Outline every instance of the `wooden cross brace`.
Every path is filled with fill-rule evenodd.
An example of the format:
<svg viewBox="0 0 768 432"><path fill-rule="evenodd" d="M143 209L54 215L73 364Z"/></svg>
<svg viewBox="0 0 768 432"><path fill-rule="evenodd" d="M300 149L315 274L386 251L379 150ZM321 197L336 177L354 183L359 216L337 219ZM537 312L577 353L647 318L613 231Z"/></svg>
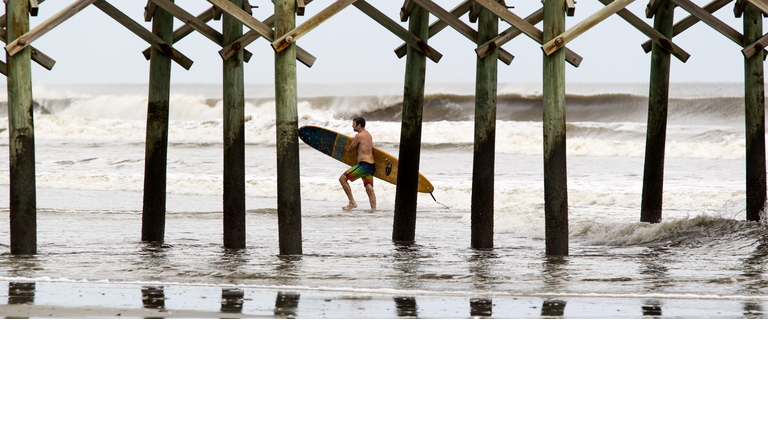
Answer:
<svg viewBox="0 0 768 432"><path fill-rule="evenodd" d="M504 6L492 0L474 0L474 1L514 27L518 29L539 44L543 44L543 32L530 23L511 12ZM578 67L583 58L571 51L566 46L566 61L576 67Z"/></svg>
<svg viewBox="0 0 768 432"><path fill-rule="evenodd" d="M274 31L271 27L253 17L242 9L235 6L228 0L207 0L207 1L234 18L239 21L244 25L254 31L258 36L262 37L271 43L275 41ZM316 58L301 48L296 46L296 54L297 60L310 67L315 63ZM255 35L248 36L249 32L240 39L248 37L256 39ZM229 46L223 49L226 50L233 47L237 41Z"/></svg>
<svg viewBox="0 0 768 432"><path fill-rule="evenodd" d="M31 59L46 69L51 70L56 62L55 60L41 52L34 47L30 47L31 51ZM7 33L5 29L7 23L6 16L4 13L0 18L0 41L7 44ZM6 66L4 62L0 61L0 73L7 76ZM38 0L38 5L45 0Z"/></svg>
<svg viewBox="0 0 768 432"><path fill-rule="evenodd" d="M169 0L152 0L152 2L206 37L222 48L224 45L224 38L222 34L209 26L202 20L194 16ZM244 49L244 61L248 62L253 54ZM206 17L209 15L211 20L214 14L211 7L210 12Z"/></svg>
<svg viewBox="0 0 768 432"><path fill-rule="evenodd" d="M551 40L542 45L542 49L546 55L550 55L596 25L617 12L623 9L636 0L615 0L600 10L581 22L575 25Z"/></svg>
<svg viewBox="0 0 768 432"><path fill-rule="evenodd" d="M455 16L430 0L410 0L410 3L415 3L434 15L449 26L453 28L461 34L477 44L478 32ZM514 58L512 54L498 47L499 53L499 59L509 65Z"/></svg>
<svg viewBox="0 0 768 432"><path fill-rule="evenodd" d="M468 12L474 0L465 0L459 5L450 11L451 14L457 18L459 18ZM428 31L428 39L430 39L444 29L448 27L447 23L441 20L438 20L430 25ZM395 51L398 58L404 57L407 53L407 44L404 43L398 47ZM401 10L401 17L402 15L402 8Z"/></svg>
<svg viewBox="0 0 768 432"><path fill-rule="evenodd" d="M357 0L337 0L329 6L307 20L273 42L272 45L276 52L280 52L313 29L340 12L347 7L354 3Z"/></svg>
<svg viewBox="0 0 768 432"><path fill-rule="evenodd" d="M673 26L673 32L672 34L673 38L694 25L700 21L700 19L690 14L689 16L681 20ZM703 7L704 10L710 13L714 13L734 0L715 0ZM645 53L650 53L652 48L653 40L648 40L641 45Z"/></svg>
<svg viewBox="0 0 768 432"><path fill-rule="evenodd" d="M765 54L764 48L768 43L768 34L766 34L753 43L752 43L745 47L742 51L743 55L748 59L755 55L759 51L763 51L765 59ZM768 13L768 5L765 0L746 0L745 3L747 2L758 8L764 15ZM737 8L739 6L737 2ZM737 10L734 11L736 14Z"/></svg>
<svg viewBox="0 0 768 432"><path fill-rule="evenodd" d="M32 43L32 42L45 34L83 9L97 0L77 0L72 4L59 12L33 29L6 45L6 51L12 56L16 54Z"/></svg>
<svg viewBox="0 0 768 432"><path fill-rule="evenodd" d="M397 36L404 40L406 44L413 47L436 63L442 58L442 54L430 46L415 35L405 29L397 23L375 8L364 0L357 0L354 4L354 6Z"/></svg>
<svg viewBox="0 0 768 432"><path fill-rule="evenodd" d="M616 14L640 31L651 38L649 42L649 52L650 50L650 44L654 42L670 53L684 63L689 59L690 55L662 34L646 23L641 19L626 9L620 9ZM609 4L612 0L598 0L605 4Z"/></svg>

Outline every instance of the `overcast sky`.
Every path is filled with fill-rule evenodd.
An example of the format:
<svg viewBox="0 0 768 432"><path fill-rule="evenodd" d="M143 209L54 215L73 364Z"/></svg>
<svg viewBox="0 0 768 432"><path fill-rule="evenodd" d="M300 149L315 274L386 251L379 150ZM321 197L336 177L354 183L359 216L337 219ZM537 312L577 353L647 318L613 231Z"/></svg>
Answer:
<svg viewBox="0 0 768 432"><path fill-rule="evenodd" d="M51 72L33 64L34 84L59 83L145 83L148 79L148 63L140 52L148 45L92 5L32 44L58 62ZM298 64L299 81L305 83L402 83L406 59L398 59L393 50L403 42L356 8L350 6L300 39L298 44L318 58L313 68ZM650 57L640 46L647 38L619 17L614 15L567 45L584 59L579 69L566 64L567 82L648 82ZM686 64L672 57L671 80L679 82L743 82L743 57L738 46L702 22L675 38L675 42L692 55ZM476 62L475 44L448 27L428 42L444 56L438 64L428 60L427 79L430 83L474 82ZM198 34L192 34L177 44L176 48L195 62L189 72L175 64L172 74L173 83L220 83L222 67L217 45ZM511 65L499 64L499 82L541 82L543 54L539 45L528 37L522 35L503 46L516 57ZM254 55L246 69L245 81L252 84L274 82L274 51L263 38L247 47ZM575 16L566 18L566 26L570 28L604 6L597 0L578 0ZM112 4L148 28L150 24L143 21L144 0L109 0ZM32 17L32 27L37 26L72 0L48 0L40 6L39 17ZM506 0L514 13L524 18L541 6L540 0ZM366 0L371 4L398 22L402 0ZM742 33L742 20L734 18L732 3L714 15ZM270 0L251 0L256 18L263 20L274 12ZM196 15L211 6L206 0L176 0L177 4ZM307 16L298 17L298 24L331 4L334 0L316 0L307 7ZM627 8L643 19L646 0L637 0ZM462 0L434 0L449 11ZM688 14L678 7L675 14L677 22ZM211 25L219 31L221 22L212 21ZM500 31L510 27L502 21ZM696 0L697 4L704 5L704 0Z"/></svg>

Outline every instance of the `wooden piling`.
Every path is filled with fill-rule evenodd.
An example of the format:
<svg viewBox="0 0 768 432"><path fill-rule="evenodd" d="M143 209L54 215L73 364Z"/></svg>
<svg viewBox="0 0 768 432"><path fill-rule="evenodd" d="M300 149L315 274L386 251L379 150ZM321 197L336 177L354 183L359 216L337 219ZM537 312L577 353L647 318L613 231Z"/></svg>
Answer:
<svg viewBox="0 0 768 432"><path fill-rule="evenodd" d="M655 42L652 47L648 107L648 114L643 184L640 219L642 222L659 223L662 219L663 183L665 151L668 110L668 101L670 70L671 54ZM668 0L662 0L655 11L654 22L654 28L669 39L672 37L674 20L674 4Z"/></svg>
<svg viewBox="0 0 768 432"><path fill-rule="evenodd" d="M243 50L239 50L236 54L223 62L223 219L223 233L224 246L228 248L245 248L246 219L245 214L245 159L244 64L244 55ZM225 46L235 41L243 35L243 26L239 21L227 14L224 14L222 27ZM242 0L230 0L236 7L242 7Z"/></svg>
<svg viewBox="0 0 768 432"><path fill-rule="evenodd" d="M544 54L543 63L543 148L544 170L545 228L545 249L547 255L568 255L569 251L568 237L569 233L568 220L567 173L566 156L565 78L565 58L566 50L558 50L549 55ZM561 34L565 29L565 1L544 1L544 41L549 41Z"/></svg>
<svg viewBox="0 0 768 432"><path fill-rule="evenodd" d="M746 201L747 221L759 221L766 202L765 123L765 101L763 56L759 54L745 60L745 112L746 136ZM747 4L743 12L744 46L749 45L762 37L762 12L752 4Z"/></svg>
<svg viewBox="0 0 768 432"><path fill-rule="evenodd" d="M398 177L397 181L392 238L394 242L413 242L415 238L418 180L420 158L426 67L426 56L409 44L407 48L406 69L404 83L404 89L399 157ZM428 41L429 13L420 6L415 6L410 15L409 22L409 31L424 42Z"/></svg>
<svg viewBox="0 0 768 432"><path fill-rule="evenodd" d="M172 59L153 46L151 53L145 152L145 165L142 228L142 241L151 241L160 242L164 241L166 201L167 156L168 140L171 60ZM170 45L173 37L173 15L158 7L153 15L152 32Z"/></svg>
<svg viewBox="0 0 768 432"><path fill-rule="evenodd" d="M471 248L492 248L494 231L494 188L495 154L496 117L497 109L497 71L498 49L483 58L478 57L476 65L475 119L473 171L471 207ZM498 35L498 18L486 9L482 9L478 21L478 46L484 44Z"/></svg>
<svg viewBox="0 0 768 432"><path fill-rule="evenodd" d="M296 61L296 44L292 43L283 50L275 53L275 76L277 175L277 199L279 242L280 255L291 255L302 254L301 209L298 132L297 84ZM296 4L295 0L275 0L275 38L281 37L295 28Z"/></svg>
<svg viewBox="0 0 768 432"><path fill-rule="evenodd" d="M9 131L10 208L10 241L12 254L35 254L37 250L36 219L35 147L33 115L33 103L31 73L31 49L28 43L25 48L15 55L7 55L7 80ZM14 40L29 31L29 0L9 0L6 2L7 36L8 40Z"/></svg>

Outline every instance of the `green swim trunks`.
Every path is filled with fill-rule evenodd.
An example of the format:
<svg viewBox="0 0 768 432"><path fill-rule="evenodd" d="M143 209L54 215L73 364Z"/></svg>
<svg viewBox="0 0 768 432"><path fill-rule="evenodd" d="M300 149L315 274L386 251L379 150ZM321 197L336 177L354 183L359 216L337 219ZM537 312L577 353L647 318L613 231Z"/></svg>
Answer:
<svg viewBox="0 0 768 432"><path fill-rule="evenodd" d="M375 165L371 163L365 162L360 162L353 166L344 173L348 180L354 181L362 177L364 184L373 184L373 174L375 170Z"/></svg>

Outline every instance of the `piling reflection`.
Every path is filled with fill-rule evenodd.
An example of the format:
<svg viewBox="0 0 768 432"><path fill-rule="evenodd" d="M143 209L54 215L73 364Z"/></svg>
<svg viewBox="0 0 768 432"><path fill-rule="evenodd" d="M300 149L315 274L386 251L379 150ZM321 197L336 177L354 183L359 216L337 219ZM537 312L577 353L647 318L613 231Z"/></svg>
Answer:
<svg viewBox="0 0 768 432"><path fill-rule="evenodd" d="M415 297L395 297L394 299L396 306L397 313L398 317L405 318L418 318L417 306Z"/></svg>
<svg viewBox="0 0 768 432"><path fill-rule="evenodd" d="M657 300L647 300L642 306L642 310L643 316L645 316L657 318L662 317L662 311L661 302Z"/></svg>
<svg viewBox="0 0 768 432"><path fill-rule="evenodd" d="M743 305L743 314L744 318L751 319L763 319L763 308L761 303L751 302L745 302Z"/></svg>
<svg viewBox="0 0 768 432"><path fill-rule="evenodd" d="M295 281L300 278L302 274L302 270L301 266L302 262L302 256L298 255L282 255L276 257L278 261L274 267L275 275L276 280L281 283L288 284Z"/></svg>
<svg viewBox="0 0 768 432"><path fill-rule="evenodd" d="M495 268L498 262L498 255L492 251L474 250L468 261L468 269L474 283L475 288L481 289L485 288L489 288L498 283L499 278L495 274Z"/></svg>
<svg viewBox="0 0 768 432"><path fill-rule="evenodd" d="M542 269L542 277L546 290L559 289L564 285L569 274L567 267L569 261L567 256L546 256L544 259Z"/></svg>
<svg viewBox="0 0 768 432"><path fill-rule="evenodd" d="M10 282L8 286L8 305L30 305L34 304L35 294L35 283L24 283Z"/></svg>
<svg viewBox="0 0 768 432"><path fill-rule="evenodd" d="M148 286L142 288L142 301L144 309L150 309L162 311L165 310L165 302L166 298L164 292L164 287L156 287Z"/></svg>
<svg viewBox="0 0 768 432"><path fill-rule="evenodd" d="M548 299L543 302L541 313L541 317L554 317L558 318L564 316L564 311L566 307L566 301L557 299Z"/></svg>
<svg viewBox="0 0 768 432"><path fill-rule="evenodd" d="M276 299L274 312L274 316L285 318L294 318L299 304L300 296L299 294L294 294L278 292Z"/></svg>
<svg viewBox="0 0 768 432"><path fill-rule="evenodd" d="M472 298L474 299L470 299L470 316L474 318L488 318L492 316L492 309L493 303L492 299Z"/></svg>
<svg viewBox="0 0 768 432"><path fill-rule="evenodd" d="M414 244L407 244L395 243L394 268L400 273L396 280L398 287L402 289L409 289L420 288L422 285L420 278L420 272L421 262L424 257L421 250L421 246Z"/></svg>
<svg viewBox="0 0 768 432"><path fill-rule="evenodd" d="M221 308L221 313L231 313L238 314L242 313L244 297L244 291L240 289L222 289Z"/></svg>

